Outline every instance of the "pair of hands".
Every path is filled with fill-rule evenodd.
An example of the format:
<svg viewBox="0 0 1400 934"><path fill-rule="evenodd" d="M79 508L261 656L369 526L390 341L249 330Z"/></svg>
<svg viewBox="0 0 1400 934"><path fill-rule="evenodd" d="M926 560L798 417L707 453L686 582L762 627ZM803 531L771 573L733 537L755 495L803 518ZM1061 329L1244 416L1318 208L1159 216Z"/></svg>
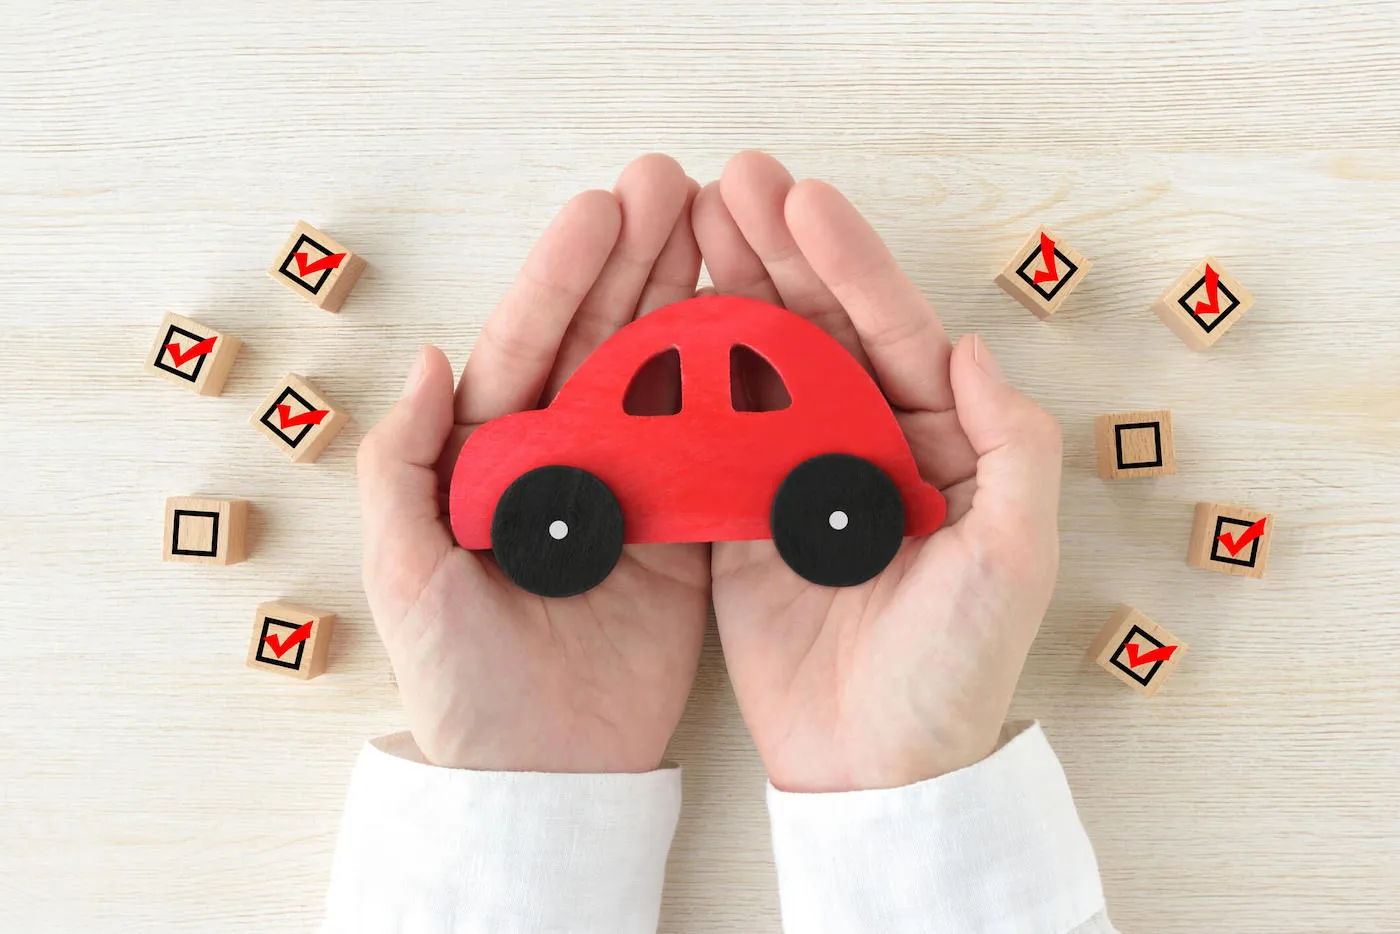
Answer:
<svg viewBox="0 0 1400 934"><path fill-rule="evenodd" d="M719 181L700 189L669 156L646 155L625 168L613 191L586 191L568 202L534 247L507 295L485 325L454 392L452 369L440 350L426 346L414 363L401 399L361 444L358 463L365 532L365 589L394 668L413 737L428 762L445 767L550 772L643 772L658 767L685 705L698 661L711 593L727 664L740 707L773 784L788 791L836 791L901 786L970 765L993 751L1024 660L1050 599L1057 570L1060 437L1055 419L1004 382L993 356L976 335L951 344L932 308L901 270L873 228L837 190L819 181L798 182L771 156L747 151L732 158ZM586 356L633 317L695 294L702 256L717 290L781 304L824 327L872 372L890 401L922 474L948 498L949 520L931 536L906 540L887 570L863 585L838 590L809 584L786 567L771 541L627 545L613 573L595 589L570 599L544 599L513 587L487 555L457 548L445 519L445 494L457 453L471 430L488 420L547 403Z"/></svg>

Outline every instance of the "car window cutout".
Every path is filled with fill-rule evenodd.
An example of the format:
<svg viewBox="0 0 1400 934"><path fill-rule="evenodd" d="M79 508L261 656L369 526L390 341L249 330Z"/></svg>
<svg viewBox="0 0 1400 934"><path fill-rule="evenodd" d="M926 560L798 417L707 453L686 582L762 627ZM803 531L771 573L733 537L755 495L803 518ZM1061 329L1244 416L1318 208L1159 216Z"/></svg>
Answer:
<svg viewBox="0 0 1400 934"><path fill-rule="evenodd" d="M672 346L652 356L641 366L631 379L623 399L624 414L635 416L666 416L679 414L682 406L682 397L680 359L678 349Z"/></svg>
<svg viewBox="0 0 1400 934"><path fill-rule="evenodd" d="M732 407L737 412L767 412L783 410L791 406L791 397L777 370L763 355L746 345L736 344L731 347L730 358L730 390Z"/></svg>

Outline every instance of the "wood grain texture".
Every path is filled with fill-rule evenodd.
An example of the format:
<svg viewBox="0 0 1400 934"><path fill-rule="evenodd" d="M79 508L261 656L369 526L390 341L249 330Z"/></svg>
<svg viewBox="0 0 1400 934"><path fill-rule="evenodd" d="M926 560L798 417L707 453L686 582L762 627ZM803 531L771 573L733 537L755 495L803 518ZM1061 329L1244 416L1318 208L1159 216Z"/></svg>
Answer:
<svg viewBox="0 0 1400 934"><path fill-rule="evenodd" d="M403 723L360 589L354 445L395 398L418 344L437 341L459 365L540 228L571 193L609 183L632 155L661 148L708 181L738 147L767 147L800 174L832 179L865 210L954 333L980 330L1011 377L1062 418L1066 440L1062 571L1056 599L1028 662L1014 713L1042 718L1061 756L1101 861L1111 911L1126 932L1394 931L1400 923L1400 651L1400 377L1394 297L1400 292L1400 5L1389 2L871 2L867 0L460 4L184 4L45 6L0 2L0 617L7 649L0 686L0 917L15 931L307 931L318 919L348 770L362 740ZM672 755L686 766L686 806L671 859L663 931L778 931L760 768L738 716L712 637ZM160 562L161 503L191 489L255 501L248 562L204 570ZM1097 670L1084 651L1116 604L1131 603L1193 646L1170 689L1147 703ZM309 376L355 418L313 468L287 465L245 421L266 388L291 369ZM1148 309L1178 274L1214 254L1255 294L1256 307L1215 349L1192 355ZM1239 502L1286 516L1262 582L1190 570L1182 559L1196 501ZM243 668L253 607L282 597L339 615L327 674L308 685ZM371 264L339 316L327 315L268 281L264 271L298 216L331 230ZM991 283L1006 258L1038 223L1069 232L1095 269L1054 321L1038 322ZM247 341L220 398L179 393L141 369L152 331L173 310ZM1152 405L1174 410L1178 476L1111 485L1095 477L1094 415Z"/></svg>

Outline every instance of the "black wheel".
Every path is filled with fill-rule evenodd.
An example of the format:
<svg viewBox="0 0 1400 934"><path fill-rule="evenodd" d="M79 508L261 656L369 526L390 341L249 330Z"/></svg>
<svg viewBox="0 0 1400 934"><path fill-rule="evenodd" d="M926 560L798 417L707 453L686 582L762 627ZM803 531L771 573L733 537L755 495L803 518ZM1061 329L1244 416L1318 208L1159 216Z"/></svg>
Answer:
<svg viewBox="0 0 1400 934"><path fill-rule="evenodd" d="M493 553L504 574L520 588L540 596L563 597L581 594L602 582L617 563L623 546L624 522L617 498L599 478L580 468L554 465L534 469L517 478L502 495L493 514L491 537Z"/></svg>
<svg viewBox="0 0 1400 934"><path fill-rule="evenodd" d="M904 529L904 506L897 486L879 467L859 457L843 454L828 454L812 458L795 467L782 482L774 499L770 521L773 540L782 558L794 572L809 581L822 586L843 587L863 583L884 570L900 547Z"/></svg>

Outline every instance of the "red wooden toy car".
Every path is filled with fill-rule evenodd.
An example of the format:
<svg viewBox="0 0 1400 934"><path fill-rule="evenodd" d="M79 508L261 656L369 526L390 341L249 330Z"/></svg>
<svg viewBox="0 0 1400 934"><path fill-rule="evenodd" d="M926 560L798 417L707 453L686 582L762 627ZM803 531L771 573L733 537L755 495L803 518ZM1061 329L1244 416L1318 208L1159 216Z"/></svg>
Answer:
<svg viewBox="0 0 1400 934"><path fill-rule="evenodd" d="M660 308L623 327L587 358L546 408L512 414L484 424L468 437L455 466L450 493L451 528L463 549L492 549L503 572L520 587L543 596L568 596L586 591L608 577L625 543L726 541L772 538L787 565L810 582L845 587L867 581L889 565L904 536L927 535L942 524L946 503L939 491L922 480L892 411L874 381L833 337L795 313L757 300L707 295ZM737 411L731 397L730 363L736 347L750 348L770 364L786 386L791 405L777 411ZM623 400L634 376L654 357L673 352L679 355L682 394L677 414L630 415Z"/></svg>

